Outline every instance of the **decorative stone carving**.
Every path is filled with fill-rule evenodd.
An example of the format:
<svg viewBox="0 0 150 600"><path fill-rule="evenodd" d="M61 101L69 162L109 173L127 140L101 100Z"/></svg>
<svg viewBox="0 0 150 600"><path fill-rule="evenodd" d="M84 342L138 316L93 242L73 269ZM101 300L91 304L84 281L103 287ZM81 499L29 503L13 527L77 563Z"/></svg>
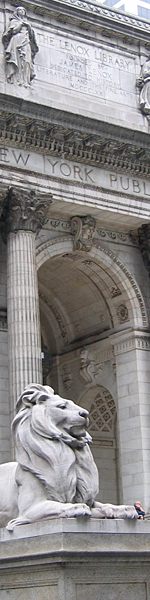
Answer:
<svg viewBox="0 0 150 600"><path fill-rule="evenodd" d="M128 320L128 310L125 304L120 304L119 306L118 304L117 311L117 316L120 324L123 323Z"/></svg>
<svg viewBox="0 0 150 600"><path fill-rule="evenodd" d="M77 217L72 217L71 222L71 230L72 234L74 237L74 250L83 250L87 252L91 250L92 246L92 239L94 235L96 227L96 222L94 218L89 215L88 215L84 217L75 216Z"/></svg>
<svg viewBox="0 0 150 600"><path fill-rule="evenodd" d="M24 159L24 151L21 149L27 147L29 153L41 149L41 154L55 154L60 158L68 160L76 161L80 163L110 170L115 174L125 172L133 176L142 178L149 177L150 173L149 156L149 147L144 144L141 140L132 140L129 135L125 143L115 140L115 149L113 143L113 132L108 131L105 122L105 133L101 128L97 121L96 133L92 134L86 128L86 141L85 138L85 132L77 114L70 122L70 127L64 127L64 122L56 125L56 118L55 109L49 108L49 111L43 107L43 119L39 122L38 105L30 106L30 115L24 112L24 114L16 114L16 110L15 99L5 97L5 107L2 99L0 102L0 138L2 145L2 161L6 162L9 151L6 147L9 140L15 139L15 147L19 149L22 162L27 160L28 154L26 153ZM116 240L120 239L123 243L128 235L121 232L112 232L113 236L110 237L109 233L98 226L97 230L99 237L115 241L114 234L116 235ZM60 223L58 226L58 219L53 219L53 228L55 223L59 230L69 230L70 226ZM77 135L80 128L80 145L77 145ZM47 115L49 122L45 121ZM108 132L110 141L108 145ZM90 141L90 150L89 147L89 139Z"/></svg>
<svg viewBox="0 0 150 600"><path fill-rule="evenodd" d="M144 333L136 331L134 332L126 333L124 332L121 338L122 339L117 340L117 336L113 341L114 345L114 350L115 356L120 355L124 353L129 352L135 349L147 351L149 352L150 348L150 337L148 333Z"/></svg>
<svg viewBox="0 0 150 600"><path fill-rule="evenodd" d="M89 445L91 439L86 430L89 421L88 416L88 411L76 405L72 401L63 399L48 386L30 384L21 395L17 403L18 412L13 422L13 429L18 463L10 463L0 466L0 527L6 524L9 531L13 530L15 526L42 520L49 517L79 517L83 516L101 518L139 518L134 506L117 506L95 502L95 498L98 492L98 473ZM19 492L19 504L18 501L18 490Z"/></svg>
<svg viewBox="0 0 150 600"><path fill-rule="evenodd" d="M114 426L114 422L116 411L115 403L109 391L102 387L100 391L96 396L94 401L92 403L90 410L89 417L90 419L89 430L97 432L113 433Z"/></svg>
<svg viewBox="0 0 150 600"><path fill-rule="evenodd" d="M121 292L118 286L116 285L112 286L112 287L110 291L110 294L111 298L114 298L122 294L121 293Z"/></svg>
<svg viewBox="0 0 150 600"><path fill-rule="evenodd" d="M27 19L25 8L19 6L14 11L13 15L10 19L9 27L4 33L2 39L5 50L6 72L7 81L10 83L22 85L27 87L35 77L34 64L34 59L35 55L38 51L38 47L36 41L34 32Z"/></svg>
<svg viewBox="0 0 150 600"><path fill-rule="evenodd" d="M2 215L1 220L1 228L3 235L6 237L9 232L15 232L15 233L19 230L31 231L37 234L46 222L50 204L51 204L52 200L52 196L51 194L43 196L37 196L34 191L28 191L20 189L10 188L6 197Z"/></svg>
<svg viewBox="0 0 150 600"><path fill-rule="evenodd" d="M137 79L136 84L137 86L140 90L140 94L139 105L142 112L147 115L147 116L149 120L150 110L150 57L148 57L144 63L141 69L141 76Z"/></svg>
<svg viewBox="0 0 150 600"><path fill-rule="evenodd" d="M84 379L87 383L94 383L96 379L99 375L102 369L102 363L94 358L89 347L83 347L81 351L80 356L81 365L80 374Z"/></svg>

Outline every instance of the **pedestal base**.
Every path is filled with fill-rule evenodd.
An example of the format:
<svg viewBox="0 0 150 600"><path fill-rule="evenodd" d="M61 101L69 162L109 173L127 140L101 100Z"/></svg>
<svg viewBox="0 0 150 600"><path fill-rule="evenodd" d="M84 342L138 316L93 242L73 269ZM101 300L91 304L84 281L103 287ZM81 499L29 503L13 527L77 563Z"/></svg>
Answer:
<svg viewBox="0 0 150 600"><path fill-rule="evenodd" d="M146 600L150 600L150 521L94 520L83 519L53 519L38 523L16 527L14 532L10 533L5 530L1 530L0 535L0 600Z"/></svg>

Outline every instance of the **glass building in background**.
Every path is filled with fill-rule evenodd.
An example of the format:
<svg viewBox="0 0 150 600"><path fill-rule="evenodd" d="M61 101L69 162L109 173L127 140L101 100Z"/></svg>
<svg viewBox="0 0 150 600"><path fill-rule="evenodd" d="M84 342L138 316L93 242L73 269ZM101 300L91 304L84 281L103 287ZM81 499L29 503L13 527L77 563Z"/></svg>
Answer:
<svg viewBox="0 0 150 600"><path fill-rule="evenodd" d="M132 13L138 16L146 19L150 19L150 0L104 0L104 2L101 0L101 1L104 5L108 5L109 7L113 7L123 11L125 11L129 13Z"/></svg>

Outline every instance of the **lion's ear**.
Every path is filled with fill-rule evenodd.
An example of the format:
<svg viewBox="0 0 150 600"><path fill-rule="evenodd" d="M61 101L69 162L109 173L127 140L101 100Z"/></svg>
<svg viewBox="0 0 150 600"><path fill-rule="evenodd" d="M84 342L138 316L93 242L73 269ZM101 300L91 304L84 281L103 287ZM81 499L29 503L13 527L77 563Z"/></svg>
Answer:
<svg viewBox="0 0 150 600"><path fill-rule="evenodd" d="M54 393L54 389L49 386L45 385L47 386L43 386L43 389L46 390L46 391L50 397L52 395L53 397Z"/></svg>
<svg viewBox="0 0 150 600"><path fill-rule="evenodd" d="M32 408L33 405L37 404L41 404L46 401L48 397L51 398L54 394L54 389L48 386L43 386L40 384L33 384L33 383L28 386L25 389L19 398L16 404L17 412L22 406L23 405L28 408Z"/></svg>

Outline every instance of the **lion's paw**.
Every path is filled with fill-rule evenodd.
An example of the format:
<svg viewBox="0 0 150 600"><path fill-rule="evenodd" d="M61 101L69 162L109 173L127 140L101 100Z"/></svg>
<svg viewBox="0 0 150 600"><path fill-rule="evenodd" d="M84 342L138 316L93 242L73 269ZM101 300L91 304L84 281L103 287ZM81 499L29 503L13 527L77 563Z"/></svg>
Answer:
<svg viewBox="0 0 150 600"><path fill-rule="evenodd" d="M135 508L133 507L135 506L126 506L125 509L125 518L132 519L138 519L139 517L139 516Z"/></svg>
<svg viewBox="0 0 150 600"><path fill-rule="evenodd" d="M75 503L77 504L72 504L72 506L67 508L63 516L65 516L69 518L72 517L80 517L85 516L89 517L91 516L91 512L90 508L86 504L78 503L79 504Z"/></svg>

